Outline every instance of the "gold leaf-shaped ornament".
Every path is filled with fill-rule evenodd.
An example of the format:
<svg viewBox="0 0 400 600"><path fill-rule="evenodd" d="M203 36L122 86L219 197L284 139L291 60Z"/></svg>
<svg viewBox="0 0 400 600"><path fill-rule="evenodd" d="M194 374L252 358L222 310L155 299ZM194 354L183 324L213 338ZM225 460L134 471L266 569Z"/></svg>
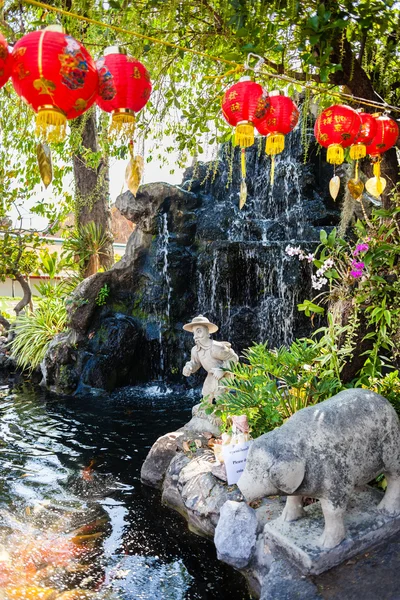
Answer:
<svg viewBox="0 0 400 600"><path fill-rule="evenodd" d="M350 179L347 184L347 186L349 190L352 197L357 200L359 198L360 198L364 190L364 184L359 180L354 179Z"/></svg>
<svg viewBox="0 0 400 600"><path fill-rule="evenodd" d="M382 177L373 177L369 179L366 182L365 186L368 192L373 196L377 198L382 194L386 187L386 179Z"/></svg>
<svg viewBox="0 0 400 600"><path fill-rule="evenodd" d="M340 180L339 176L335 175L330 179L329 186L329 190L330 194L334 201L337 197L339 192L340 186Z"/></svg>
<svg viewBox="0 0 400 600"><path fill-rule="evenodd" d="M127 184L128 188L134 196L136 195L138 188L140 184L143 173L144 167L144 160L142 156L135 156L130 159L127 165L125 173L125 180Z"/></svg>
<svg viewBox="0 0 400 600"><path fill-rule="evenodd" d="M48 187L52 180L53 176L51 154L48 145L43 143L39 143L36 148L37 154L37 159L41 178L46 188Z"/></svg>

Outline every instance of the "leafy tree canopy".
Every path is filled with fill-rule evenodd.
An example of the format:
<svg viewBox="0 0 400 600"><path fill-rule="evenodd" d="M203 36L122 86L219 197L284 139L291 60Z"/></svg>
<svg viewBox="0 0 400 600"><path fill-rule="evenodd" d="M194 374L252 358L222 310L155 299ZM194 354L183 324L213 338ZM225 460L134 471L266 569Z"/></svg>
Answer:
<svg viewBox="0 0 400 600"><path fill-rule="evenodd" d="M261 56L265 62L255 77L270 90L278 87L285 88L290 94L303 92L306 85L305 97L312 95L321 106L340 101L340 97L332 97L332 93L343 91L370 100L400 105L400 66L398 46L400 15L398 3L393 0L328 0L324 2L287 0L196 0L187 1L139 0L53 0L50 6L65 11L60 13L22 1L6 0L0 8L0 28L12 46L25 33L60 21L67 31L83 42L96 59L108 45L123 46L146 65L152 76L153 92L149 102L138 118L137 140L150 137L154 142L153 150L147 153L148 162L158 154L161 159L160 140L172 140L165 153L179 149L181 166L187 165L189 154L202 156L203 151L229 139L232 131L222 118L220 104L224 90L235 82L245 71L235 69L235 65L243 66L251 53ZM72 178L72 157L78 155L95 170L99 166L103 156L126 157L126 145L108 140L108 115L98 112L98 130L102 146L95 152L83 147L81 132L88 112L78 127L73 127L66 141L52 147L54 176L50 194L41 189L37 163L33 113L15 93L10 82L0 92L0 218L8 213L12 204L24 204L31 196L40 199L32 210L54 222L73 206L68 177ZM163 43L137 37L128 32L156 39ZM102 27L93 20L118 29ZM83 20L65 13L73 13L88 20ZM257 59L252 58L249 62L253 67ZM215 57L223 61L210 59L203 55Z"/></svg>
<svg viewBox="0 0 400 600"><path fill-rule="evenodd" d="M12 44L24 33L60 20L67 30L85 44L95 58L101 55L106 46L121 45L145 63L152 75L154 90L151 100L140 117L140 131L157 139L172 134L180 151L201 151L198 143L206 137L208 143L225 140L231 131L221 118L220 102L223 91L243 73L222 77L233 66L174 48L175 45L243 65L250 52L261 56L266 62L256 78L270 89L289 86L288 93L302 90L305 83L313 84L321 90L320 100L330 103L329 92L338 91L337 86L346 86L346 91L369 100L384 101L392 105L400 104L400 66L398 46L400 15L398 4L393 0L328 0L324 2L287 0L202 0L186 1L140 0L133 3L126 0L57 0L50 5L86 18L116 27L122 31L110 29L22 2L7 1L3 4L2 30ZM170 46L135 37L123 30L160 40ZM294 82L278 80L266 73L290 77ZM113 153L121 153L121 149L111 148Z"/></svg>

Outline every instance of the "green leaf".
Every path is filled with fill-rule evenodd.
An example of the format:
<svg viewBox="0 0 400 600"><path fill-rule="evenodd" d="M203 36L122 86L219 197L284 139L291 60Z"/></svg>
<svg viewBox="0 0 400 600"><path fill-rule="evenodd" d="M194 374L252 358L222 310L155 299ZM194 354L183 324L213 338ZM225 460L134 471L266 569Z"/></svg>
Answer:
<svg viewBox="0 0 400 600"><path fill-rule="evenodd" d="M307 19L307 26L312 28L313 30L317 31L318 29L319 23L319 19L317 14L316 14Z"/></svg>
<svg viewBox="0 0 400 600"><path fill-rule="evenodd" d="M333 248L335 244L337 231L336 228L333 228L329 235L327 239L327 243L329 247Z"/></svg>

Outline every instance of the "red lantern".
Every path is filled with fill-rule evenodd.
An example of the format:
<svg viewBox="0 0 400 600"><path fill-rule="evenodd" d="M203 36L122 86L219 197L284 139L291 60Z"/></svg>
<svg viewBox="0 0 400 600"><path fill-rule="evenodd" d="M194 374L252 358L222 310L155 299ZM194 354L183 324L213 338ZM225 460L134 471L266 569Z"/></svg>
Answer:
<svg viewBox="0 0 400 600"><path fill-rule="evenodd" d="M395 121L387 116L382 116L375 118L376 126L376 132L373 138L367 146L367 153L372 156L377 156L387 151L396 143L399 133L399 127Z"/></svg>
<svg viewBox="0 0 400 600"><path fill-rule="evenodd" d="M8 50L8 45L6 40L0 32L0 88L4 86L11 74L12 62L12 58Z"/></svg>
<svg viewBox="0 0 400 600"><path fill-rule="evenodd" d="M392 147L396 143L399 133L399 128L396 122L387 116L383 115L375 118L376 126L376 133L366 148L366 152L372 157L374 177L370 178L366 183L366 188L373 196L378 197L382 194L386 186L386 180L381 175L381 163L382 159L381 155Z"/></svg>
<svg viewBox="0 0 400 600"><path fill-rule="evenodd" d="M254 122L264 117L267 113L269 109L269 97L260 84L250 81L250 77L243 77L240 81L228 89L225 93L222 102L222 112L224 117L229 124L235 127L235 144L243 148L251 146L254 142Z"/></svg>
<svg viewBox="0 0 400 600"><path fill-rule="evenodd" d="M350 148L350 155L351 159L356 160L363 159L366 155L366 146L370 144L374 137L376 133L377 129L377 125L376 120L372 114L359 112L359 116L361 120L361 127L353 145Z"/></svg>
<svg viewBox="0 0 400 600"><path fill-rule="evenodd" d="M269 111L263 119L257 121L255 124L259 133L267 136L266 143L266 153L269 155L275 155L281 153L284 149L285 140L284 136L291 132L297 124L299 119L299 112L297 107L293 101L289 97L282 95L278 92L271 92L270 97L270 107Z"/></svg>
<svg viewBox="0 0 400 600"><path fill-rule="evenodd" d="M246 169L245 148L254 144L254 122L263 118L269 109L269 98L267 93L260 84L251 81L249 77L243 77L239 82L235 84L225 92L222 102L222 112L224 117L229 124L235 127L235 145L239 145L241 149L241 173L242 175L239 202L240 209L244 206L247 196L247 189L245 181L246 175Z"/></svg>
<svg viewBox="0 0 400 600"><path fill-rule="evenodd" d="M101 109L112 114L112 127L119 130L124 127L126 135L132 138L135 120L135 114L143 108L149 99L152 88L149 74L145 67L138 61L122 52L116 47L111 47L105 50L105 55L96 62L96 66L99 77L99 88L96 102Z"/></svg>
<svg viewBox="0 0 400 600"><path fill-rule="evenodd" d="M327 161L332 164L341 164L344 159L344 153L343 149L351 145L354 141L359 133L361 125L361 119L358 113L353 109L345 105L333 105L323 111L316 121L314 129L315 136L319 144L327 149Z"/></svg>
<svg viewBox="0 0 400 600"><path fill-rule="evenodd" d="M15 90L33 109L37 114L37 131L44 134L48 139L57 140L65 135L66 120L74 119L89 109L95 100L98 83L98 77L94 62L87 50L74 38L61 32L57 25L43 30L30 33L21 38L14 47L13 52L12 80Z"/></svg>

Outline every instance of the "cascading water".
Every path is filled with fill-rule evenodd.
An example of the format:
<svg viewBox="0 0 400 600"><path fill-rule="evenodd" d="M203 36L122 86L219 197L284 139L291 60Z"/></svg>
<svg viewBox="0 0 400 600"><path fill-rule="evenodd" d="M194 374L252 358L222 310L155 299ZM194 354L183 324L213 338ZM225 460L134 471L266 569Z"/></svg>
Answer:
<svg viewBox="0 0 400 600"><path fill-rule="evenodd" d="M169 272L169 240L170 236L168 228L168 213L163 211L159 217L159 231L156 255L161 277L161 286L162 290L161 295L163 301L162 311L158 310L159 345L160 351L160 373L162 378L164 376L165 364L165 356L163 335L169 326L170 317L171 297L172 288L171 285L171 280Z"/></svg>
<svg viewBox="0 0 400 600"><path fill-rule="evenodd" d="M227 186L227 175L222 175L223 189L220 182L210 188L210 193L222 210L229 211L227 230L207 241L198 257L197 294L197 310L219 324L224 336L230 336L246 343L268 341L270 346L288 345L297 336L306 333L302 319L297 310L297 305L309 292L307 278L303 269L285 253L286 245L295 244L310 248L318 241L320 227L314 227L310 218L310 200L314 200L310 168L304 165L301 154L300 128L286 137L286 147L283 153L276 158L275 181L270 183L270 159L265 156L260 145L247 151L248 176L247 181L249 193L247 202L242 212L237 208L239 186L237 177ZM221 156L222 165L229 163L229 149L225 149ZM227 166L222 166L222 173L228 170ZM304 196L311 193L311 198Z"/></svg>

